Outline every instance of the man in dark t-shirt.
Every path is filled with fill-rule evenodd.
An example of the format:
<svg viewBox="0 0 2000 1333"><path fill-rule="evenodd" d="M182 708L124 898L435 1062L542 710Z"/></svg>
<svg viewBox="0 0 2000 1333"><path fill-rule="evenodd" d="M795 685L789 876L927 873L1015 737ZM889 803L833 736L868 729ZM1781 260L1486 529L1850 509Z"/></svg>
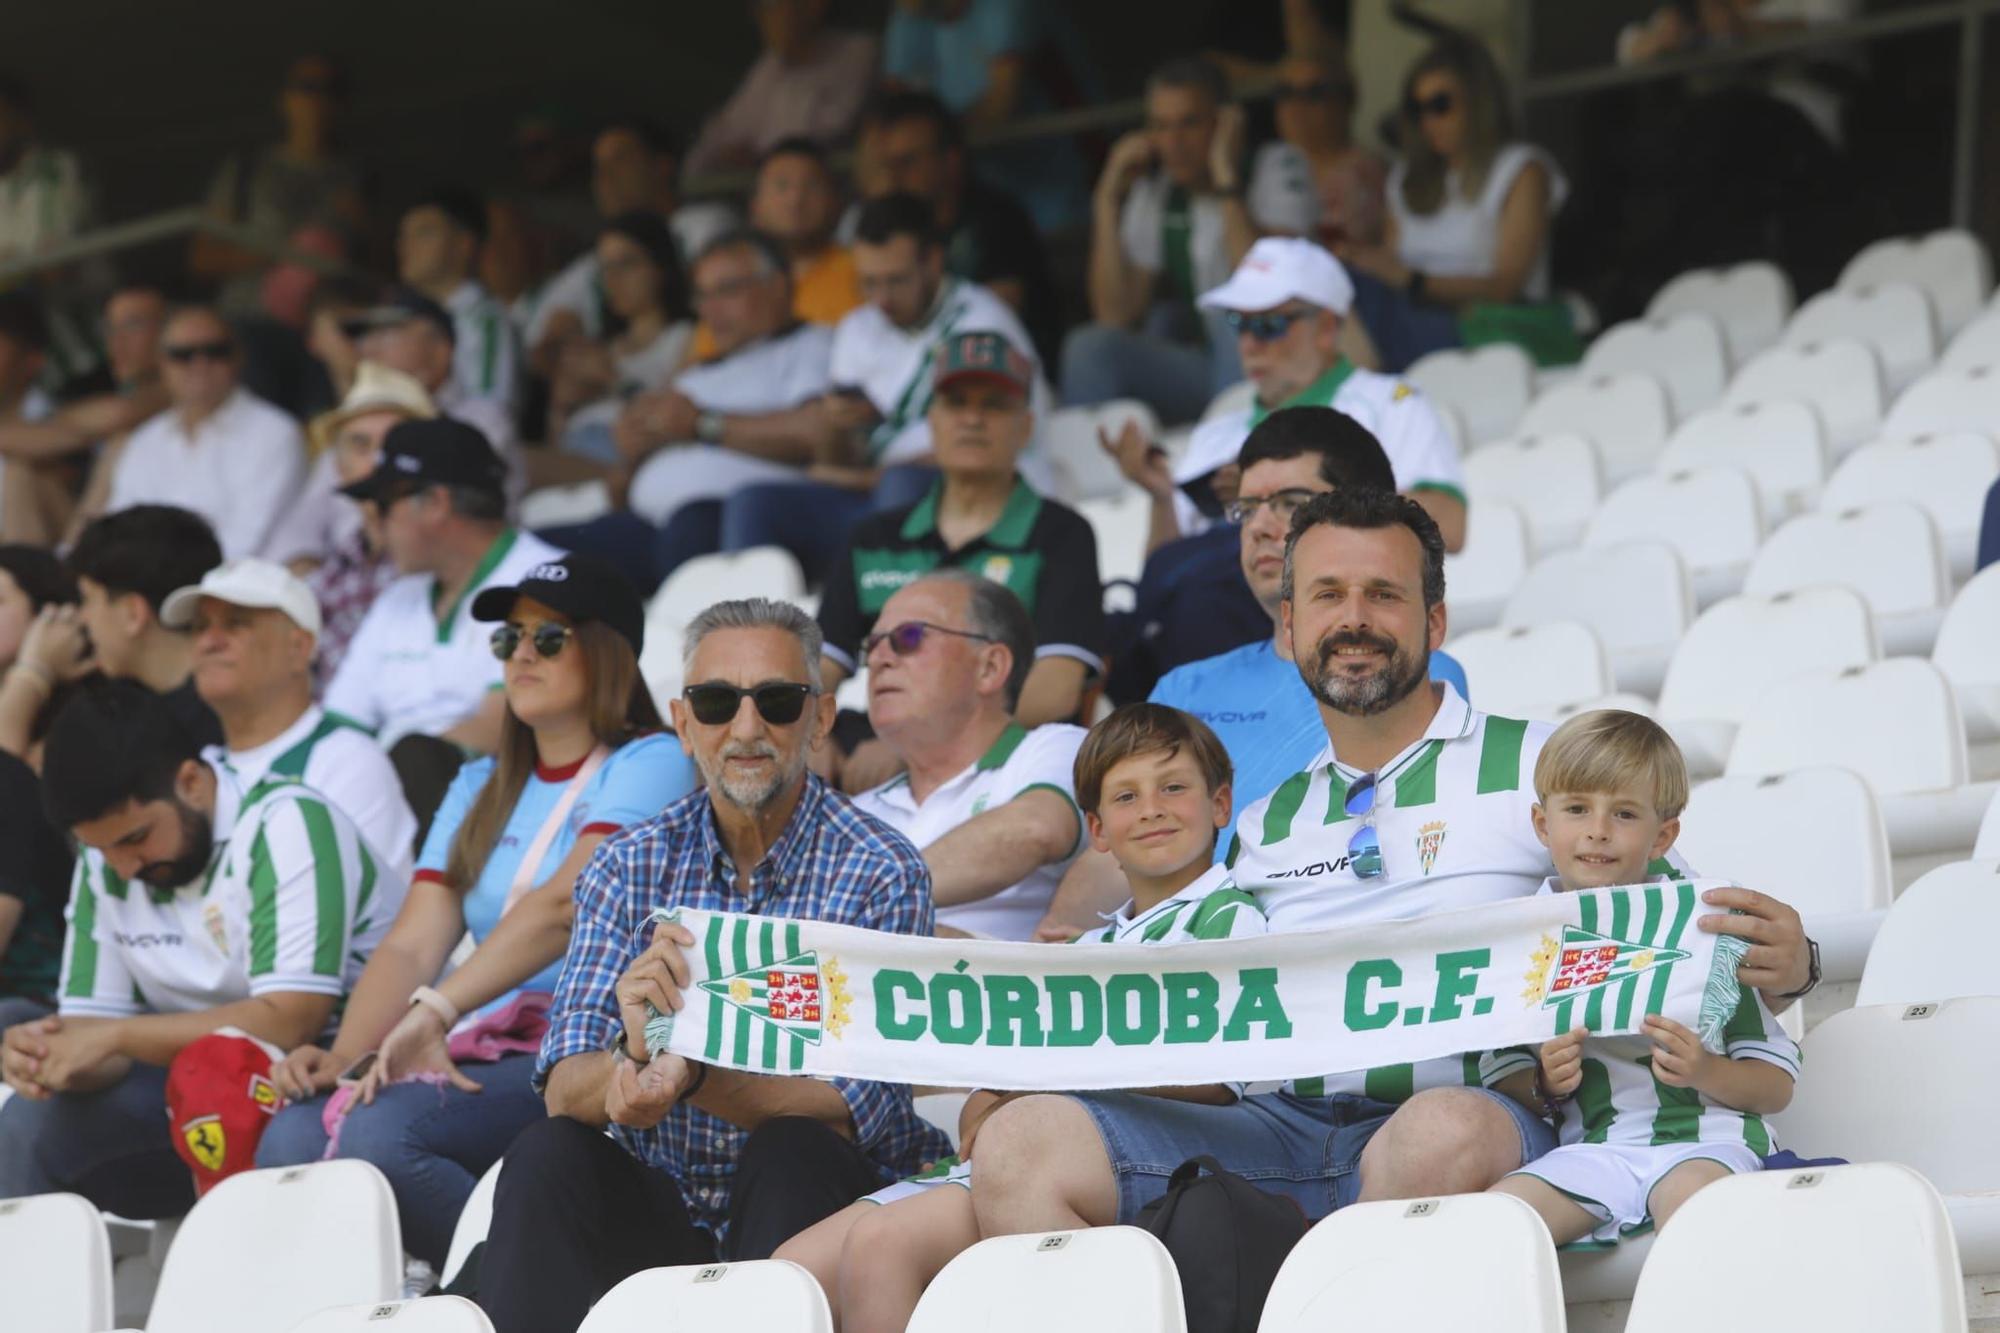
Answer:
<svg viewBox="0 0 2000 1333"><path fill-rule="evenodd" d="M0 752L0 847L6 850L0 857L0 1030L52 1011L60 969L65 927L64 915L73 863L70 845L44 815L40 784L31 767L13 755Z"/></svg>

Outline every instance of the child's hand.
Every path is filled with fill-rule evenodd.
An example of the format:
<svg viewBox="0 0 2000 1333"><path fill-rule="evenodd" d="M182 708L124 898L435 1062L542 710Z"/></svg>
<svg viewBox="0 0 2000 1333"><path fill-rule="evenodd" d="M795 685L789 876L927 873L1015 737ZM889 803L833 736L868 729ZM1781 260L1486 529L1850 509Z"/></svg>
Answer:
<svg viewBox="0 0 2000 1333"><path fill-rule="evenodd" d="M1587 1029L1578 1027L1566 1034L1543 1044L1538 1054L1544 1091L1550 1096L1558 1098L1569 1096L1580 1085L1582 1072L1582 1046L1589 1033Z"/></svg>
<svg viewBox="0 0 2000 1333"><path fill-rule="evenodd" d="M1663 1016L1655 1015L1647 1018L1642 1026L1642 1033L1653 1042L1651 1068L1654 1075L1663 1085L1699 1089L1717 1056L1703 1048L1698 1036L1684 1025Z"/></svg>

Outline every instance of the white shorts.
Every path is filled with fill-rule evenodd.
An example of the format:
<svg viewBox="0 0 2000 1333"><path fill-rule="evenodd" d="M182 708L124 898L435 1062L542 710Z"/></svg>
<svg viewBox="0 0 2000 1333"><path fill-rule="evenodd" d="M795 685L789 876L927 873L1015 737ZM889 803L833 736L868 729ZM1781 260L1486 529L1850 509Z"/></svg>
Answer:
<svg viewBox="0 0 2000 1333"><path fill-rule="evenodd" d="M807 480L804 470L720 446L705 444L678 444L655 452L635 471L627 500L632 511L652 524L662 525L683 505L701 500L725 499L744 487L762 483L798 483Z"/></svg>
<svg viewBox="0 0 2000 1333"><path fill-rule="evenodd" d="M1713 1161L1736 1174L1762 1170L1762 1158L1744 1145L1723 1143L1686 1143L1661 1145L1577 1144L1559 1146L1510 1175L1530 1175L1566 1195L1598 1220L1599 1225L1577 1245L1614 1245L1619 1239L1652 1229L1649 1201L1653 1189L1673 1168L1697 1158Z"/></svg>
<svg viewBox="0 0 2000 1333"><path fill-rule="evenodd" d="M961 1162L953 1156L940 1161L930 1170L878 1190L864 1197L860 1202L884 1205L917 1195L940 1185L954 1185L970 1191L972 1166L970 1162Z"/></svg>

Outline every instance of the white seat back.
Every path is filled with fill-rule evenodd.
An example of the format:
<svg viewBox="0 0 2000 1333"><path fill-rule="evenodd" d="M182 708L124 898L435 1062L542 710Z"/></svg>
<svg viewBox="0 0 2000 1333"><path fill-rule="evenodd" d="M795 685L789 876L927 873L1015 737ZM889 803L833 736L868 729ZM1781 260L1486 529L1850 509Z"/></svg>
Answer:
<svg viewBox="0 0 2000 1333"><path fill-rule="evenodd" d="M1975 432L1992 437L2000 436L2000 366L1980 366L1952 371L1936 371L1913 383L1892 405L1882 426L1882 434L1888 437Z"/></svg>
<svg viewBox="0 0 2000 1333"><path fill-rule="evenodd" d="M493 1325L477 1304L457 1296L435 1296L417 1300L345 1306L325 1310L294 1326L292 1333L375 1333L386 1328L386 1333L493 1333Z"/></svg>
<svg viewBox="0 0 2000 1333"><path fill-rule="evenodd" d="M1938 370L1951 372L1962 371L1981 366L1993 367L2000 366L2000 305L1966 325L1946 347L1938 362Z"/></svg>
<svg viewBox="0 0 2000 1333"><path fill-rule="evenodd" d="M1515 591L1530 565L1532 548L1525 519L1520 509L1502 501L1482 499L1469 509L1466 543L1460 552L1445 557L1446 597L1452 627L1476 628L1496 623L1508 597Z"/></svg>
<svg viewBox="0 0 2000 1333"><path fill-rule="evenodd" d="M1699 312L1685 312L1669 318L1629 321L1612 327L1592 342L1581 363L1582 374L1600 375L1630 372L1656 375L1665 386L1676 420L1717 404L1729 379L1728 351L1721 328L1713 316Z"/></svg>
<svg viewBox="0 0 2000 1333"><path fill-rule="evenodd" d="M1830 462L1824 430L1814 409L1805 402L1747 400L1698 414L1678 426L1656 463L1658 471L1670 472L1710 466L1735 466L1744 469L1756 481L1768 523L1811 506L1824 482Z"/></svg>
<svg viewBox="0 0 2000 1333"><path fill-rule="evenodd" d="M504 1160L494 1162L480 1177L462 1209L455 1226L445 1262L438 1276L440 1286L449 1286L459 1274L474 1248L486 1239L491 1220L494 1194L499 1176L504 1164Z"/></svg>
<svg viewBox="0 0 2000 1333"><path fill-rule="evenodd" d="M1477 693L1482 711L1515 718L1552 719L1566 708L1609 695L1615 687L1611 669L1595 633L1588 626L1570 621L1475 630L1452 639L1445 649L1464 669L1469 687Z"/></svg>
<svg viewBox="0 0 2000 1333"><path fill-rule="evenodd" d="M1087 407L1065 407L1053 411L1041 426L1041 450L1053 474L1058 498L1071 505L1093 495L1113 494L1126 483L1115 463L1099 445L1096 436L1098 419L1094 409Z"/></svg>
<svg viewBox="0 0 2000 1333"><path fill-rule="evenodd" d="M1791 281L1780 268L1761 260L1725 268L1694 270L1672 279L1656 293L1646 309L1648 318L1659 319L1690 311L1705 313L1717 320L1725 335L1732 363L1739 366L1777 342L1795 304Z"/></svg>
<svg viewBox="0 0 2000 1333"><path fill-rule="evenodd" d="M112 1261L106 1224L97 1207L75 1194L49 1194L0 1200L0 1325L41 1333L99 1333L113 1324Z"/></svg>
<svg viewBox="0 0 2000 1333"><path fill-rule="evenodd" d="M1428 1199L1368 1202L1349 1205L1314 1226L1287 1257L1266 1300L1258 1333L1318 1333L1339 1328L1479 1329L1484 1333L1563 1333L1566 1317L1554 1249L1546 1226L1526 1203L1504 1194L1470 1194Z"/></svg>
<svg viewBox="0 0 2000 1333"><path fill-rule="evenodd" d="M1634 542L1609 547L1558 552L1540 560L1529 572L1508 603L1501 623L1512 626L1577 620L1591 627L1615 662L1620 653L1667 653L1693 619L1693 598L1685 568L1674 548L1658 542Z"/></svg>
<svg viewBox="0 0 2000 1333"><path fill-rule="evenodd" d="M1681 472L1652 474L1635 478L1612 493L1592 517L1583 542L1589 548L1639 540L1661 541L1677 549L1694 579L1715 571L1735 571L1739 576L1758 549L1763 534L1762 513L1755 484L1741 467L1713 466Z"/></svg>
<svg viewBox="0 0 2000 1333"><path fill-rule="evenodd" d="M1988 435L1962 432L1886 439L1866 445L1849 455L1829 479L1820 504L1830 511L1904 499L1924 509L1934 520L1953 570L1969 574L1973 566L1987 491L2000 476L2000 456Z"/></svg>
<svg viewBox="0 0 2000 1333"><path fill-rule="evenodd" d="M1738 724L1747 719L1762 694L1774 684L1801 674L1841 669L1874 661L1880 656L1868 607L1858 594L1845 587L1825 585L1769 595L1745 595L1718 602L1696 620L1677 646L1659 697L1659 716L1669 720L1716 720Z"/></svg>
<svg viewBox="0 0 2000 1333"><path fill-rule="evenodd" d="M162 1271L148 1323L149 1333L269 1333L331 1306L396 1300L403 1284L403 1254L398 1212L388 1182L374 1166L357 1160L336 1160L299 1167L248 1171L224 1179L199 1201L183 1222Z"/></svg>
<svg viewBox="0 0 2000 1333"><path fill-rule="evenodd" d="M1989 803L1978 828L1972 855L1975 860L2000 860L2000 793L1996 793Z"/></svg>
<svg viewBox="0 0 2000 1333"><path fill-rule="evenodd" d="M1706 1186L1687 1201L1655 1243L1637 1282L1626 1333L1761 1333L1774 1328L1811 1329L1818 1333L1961 1333L1967 1325L1963 1278L1950 1222L1938 1190L1913 1171L1890 1161L1799 1171L1769 1171L1730 1176ZM1810 1281L1777 1282L1747 1259L1780 1235L1789 1252L1812 1255Z"/></svg>
<svg viewBox="0 0 2000 1333"><path fill-rule="evenodd" d="M1810 404L1819 415L1832 453L1841 455L1876 435L1882 421L1886 394L1878 357L1871 347L1855 339L1835 339L1830 341L1773 347L1737 371L1723 399L1728 406L1748 401L1796 400Z"/></svg>
<svg viewBox="0 0 2000 1333"><path fill-rule="evenodd" d="M1995 969L1990 942L2000 937L2000 863L1968 861L1945 865L1927 873L1896 898L1871 944L1855 1001L1857 1005L1903 1005L1973 996L2000 996L2000 970Z"/></svg>
<svg viewBox="0 0 2000 1333"><path fill-rule="evenodd" d="M1768 687L1737 733L1726 771L1731 776L1760 776L1820 765L1842 766L1864 776L1877 795L1940 792L1967 782L1967 749L1960 716L1950 684L1931 662L1912 658L1893 658L1873 664L1791 677Z"/></svg>
<svg viewBox="0 0 2000 1333"><path fill-rule="evenodd" d="M1843 584L1860 593L1876 617L1942 607L1948 599L1949 581L1945 555L1933 521L1925 511L1905 501L1852 510L1806 514L1790 520L1764 542L1745 577L1744 592L1769 594L1822 584Z"/></svg>
<svg viewBox="0 0 2000 1333"><path fill-rule="evenodd" d="M1845 769L1820 766L1764 777L1722 777L1695 787L1684 814L1678 848L1698 874L1722 878L1766 892L1805 914L1858 912L1888 906L1892 891L1890 852L1880 806L1863 778Z"/></svg>
<svg viewBox="0 0 2000 1333"><path fill-rule="evenodd" d="M647 605L645 645L640 661L641 671L663 713L667 700L680 694L684 630L700 612L717 601L758 596L798 604L806 595L805 579L795 557L779 546L760 546L736 552L711 554L690 559L674 570Z"/></svg>
<svg viewBox="0 0 2000 1333"><path fill-rule="evenodd" d="M1887 387L1892 392L1902 389L1932 367L1938 355L1939 337L1930 299L1920 287L1908 282L1887 282L1868 288L1836 288L1820 294L1802 305L1786 328L1782 341L1788 344L1822 342L1840 338L1855 338L1872 346L1880 357Z"/></svg>
<svg viewBox="0 0 2000 1333"><path fill-rule="evenodd" d="M1962 588L1952 602L1939 629L1932 660L1962 693L1968 686L2000 689L2000 564L1981 571Z"/></svg>
<svg viewBox="0 0 2000 1333"><path fill-rule="evenodd" d="M1673 427L1672 409L1661 381L1646 374L1579 375L1538 396L1530 405L1519 426L1520 435L1580 434L1591 440L1600 450L1607 481L1614 483L1650 469Z"/></svg>
<svg viewBox="0 0 2000 1333"><path fill-rule="evenodd" d="M832 1333L833 1323L826 1297L809 1271L786 1260L766 1260L656 1268L636 1273L617 1284L591 1309L576 1333L708 1333L723 1329L784 1330L788 1333Z"/></svg>
<svg viewBox="0 0 2000 1333"><path fill-rule="evenodd" d="M1150 498L1134 486L1122 493L1083 500L1075 508L1091 527L1096 543L1099 576L1106 583L1122 580L1138 581L1146 559L1151 517Z"/></svg>
<svg viewBox="0 0 2000 1333"><path fill-rule="evenodd" d="M1491 499L1515 505L1527 520L1535 549L1546 551L1576 544L1603 498L1603 471L1596 445L1580 434L1523 436L1488 444L1467 455L1463 470L1474 513Z"/></svg>
<svg viewBox="0 0 2000 1333"><path fill-rule="evenodd" d="M1983 243L1971 233L1960 230L1940 230L1921 237L1886 238L1866 246L1844 267L1836 286L1853 289L1900 281L1910 282L1924 289L1933 302L1942 336L1949 339L1976 317L1993 286L1992 264Z"/></svg>
<svg viewBox="0 0 2000 1333"><path fill-rule="evenodd" d="M1468 349L1451 349L1429 354L1410 365L1403 376L1437 404L1454 409L1461 418L1473 446L1506 437L1514 431L1534 394L1535 364L1525 351L1513 344L1497 343Z"/></svg>
<svg viewBox="0 0 2000 1333"><path fill-rule="evenodd" d="M1151 1233L1128 1225L1079 1231L1003 1236L981 1241L952 1259L925 1292L907 1326L908 1333L1011 1333L1031 1329L1039 1333L1097 1333L1114 1328L1161 1333L1187 1333L1179 1276L1170 1255Z"/></svg>

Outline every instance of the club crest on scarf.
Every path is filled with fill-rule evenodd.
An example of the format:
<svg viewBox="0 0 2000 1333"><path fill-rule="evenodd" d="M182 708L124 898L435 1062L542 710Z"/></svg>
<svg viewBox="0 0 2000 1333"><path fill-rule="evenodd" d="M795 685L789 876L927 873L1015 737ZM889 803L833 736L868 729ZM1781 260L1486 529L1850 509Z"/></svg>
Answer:
<svg viewBox="0 0 2000 1333"><path fill-rule="evenodd" d="M1615 983L1691 957L1689 952L1629 942L1572 926L1565 926L1560 940L1545 934L1532 959L1523 998L1531 1005L1539 1003L1544 1009Z"/></svg>

